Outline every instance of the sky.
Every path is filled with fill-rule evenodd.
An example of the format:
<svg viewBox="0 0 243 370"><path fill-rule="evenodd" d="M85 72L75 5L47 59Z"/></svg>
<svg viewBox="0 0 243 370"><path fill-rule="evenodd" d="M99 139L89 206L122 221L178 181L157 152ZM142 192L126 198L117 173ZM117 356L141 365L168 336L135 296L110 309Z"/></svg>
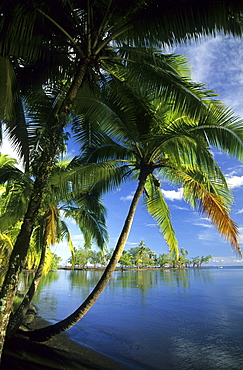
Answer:
<svg viewBox="0 0 243 370"><path fill-rule="evenodd" d="M218 36L198 43L177 48L171 51L178 54L183 54L188 57L192 70L192 79L196 82L205 83L207 88L215 90L226 105L234 110L239 117L243 118L243 40L229 37ZM167 182L161 182L164 195L171 211L173 225L179 244L179 248L184 248L189 252L188 257L213 255L213 261L209 264L232 265L243 265L243 261L231 250L230 244L219 235L216 229L207 218L202 217L187 204L182 197L182 188L172 187ZM234 195L234 203L232 209L231 218L237 223L239 230L239 242L243 251L243 164L223 153L213 150L214 157L225 175ZM107 222L110 239L108 249L114 248L120 233L134 192L136 187L136 183L128 183L123 186L104 198L104 202L107 207ZM147 213L140 201L126 246L126 249L137 246L141 240L157 254L168 253L168 248L154 221ZM71 254L65 241L54 247L53 251L66 262ZM83 247L83 237L73 223L69 223L74 245ZM1 152L13 154L8 142L4 140ZM69 155L76 154L75 147L69 147Z"/></svg>

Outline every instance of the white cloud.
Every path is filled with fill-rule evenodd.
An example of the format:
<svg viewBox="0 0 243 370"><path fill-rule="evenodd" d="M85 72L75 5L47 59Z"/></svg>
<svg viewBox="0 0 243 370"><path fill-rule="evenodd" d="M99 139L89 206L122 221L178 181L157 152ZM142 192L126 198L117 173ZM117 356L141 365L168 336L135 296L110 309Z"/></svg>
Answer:
<svg viewBox="0 0 243 370"><path fill-rule="evenodd" d="M1 148L1 154L6 154L14 158L19 162L20 162L20 159L16 151L13 147L8 139L7 139L5 134L3 132L3 138Z"/></svg>
<svg viewBox="0 0 243 370"><path fill-rule="evenodd" d="M190 60L193 60L192 75L192 77L195 81L200 82L206 81L211 72L211 67L214 62L215 56L214 52L212 51L219 47L218 46L221 42L223 37L220 36L213 38L211 38L207 40L201 44L197 44L189 57L190 57Z"/></svg>
<svg viewBox="0 0 243 370"><path fill-rule="evenodd" d="M185 207L181 207L176 205L173 205L173 208L180 210L186 211L190 210L189 209Z"/></svg>
<svg viewBox="0 0 243 370"><path fill-rule="evenodd" d="M234 188L238 188L242 186L243 186L243 176L231 176L233 177L228 177L226 178L228 186L233 189Z"/></svg>
<svg viewBox="0 0 243 370"><path fill-rule="evenodd" d="M200 223L194 223L195 226L197 226L209 228L213 228L213 225L212 224Z"/></svg>
<svg viewBox="0 0 243 370"><path fill-rule="evenodd" d="M243 209L240 209L240 210L236 212L236 214L240 214L243 213Z"/></svg>
<svg viewBox="0 0 243 370"><path fill-rule="evenodd" d="M243 243L243 227L242 227L240 228L239 229L239 243Z"/></svg>
<svg viewBox="0 0 243 370"><path fill-rule="evenodd" d="M72 240L74 241L78 241L82 240L83 242L84 239L82 234L77 234L75 235L76 234L72 235Z"/></svg>
<svg viewBox="0 0 243 370"><path fill-rule="evenodd" d="M225 174L225 176L230 178L234 176L235 175L241 175L243 171L243 165L239 164L239 165L232 167L234 168L229 168L228 170L229 172Z"/></svg>
<svg viewBox="0 0 243 370"><path fill-rule="evenodd" d="M220 35L214 38L208 38L200 43L197 42L187 46L178 48L179 49L174 52L187 55L192 69L192 79L197 82L204 83L210 89L216 90L216 92L220 94L220 99L230 107L234 109L239 116L243 115L242 99L243 87L243 66L242 62L243 52L243 46L241 38L227 37Z"/></svg>
<svg viewBox="0 0 243 370"><path fill-rule="evenodd" d="M143 224L147 227L156 227L158 225L154 224Z"/></svg>
<svg viewBox="0 0 243 370"><path fill-rule="evenodd" d="M136 242L127 242L126 245L132 246L136 246L139 244Z"/></svg>
<svg viewBox="0 0 243 370"><path fill-rule="evenodd" d="M120 197L120 200L125 201L131 201L133 199L134 193L134 192L129 195Z"/></svg>
<svg viewBox="0 0 243 370"><path fill-rule="evenodd" d="M243 260L242 259L238 259L234 256L222 257L218 257L214 256L210 263L212 265L216 265L220 264L224 266L229 265L229 266L233 266L239 264L239 263L242 264L243 262Z"/></svg>
<svg viewBox="0 0 243 370"><path fill-rule="evenodd" d="M6 154L15 159L16 159L17 162L16 167L23 171L24 165L23 167L23 163L20 159L20 158L17 153L14 149L9 140L7 139L6 134L3 129L3 136L2 143L0 147L0 153L2 154Z"/></svg>
<svg viewBox="0 0 243 370"><path fill-rule="evenodd" d="M215 234L214 236L211 232L203 231L205 232L200 232L202 233L198 234L198 239L201 240L205 241L209 241L211 242L212 240L217 238Z"/></svg>
<svg viewBox="0 0 243 370"><path fill-rule="evenodd" d="M178 200L182 200L183 198L183 188L179 188L178 190L162 190L163 193L165 198L171 200L171 201Z"/></svg>

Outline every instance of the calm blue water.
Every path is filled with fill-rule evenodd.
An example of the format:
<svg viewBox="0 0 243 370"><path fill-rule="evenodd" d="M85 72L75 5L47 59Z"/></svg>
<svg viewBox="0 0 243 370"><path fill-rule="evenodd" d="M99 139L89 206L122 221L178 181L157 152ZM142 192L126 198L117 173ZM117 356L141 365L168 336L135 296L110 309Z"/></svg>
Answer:
<svg viewBox="0 0 243 370"><path fill-rule="evenodd" d="M92 308L76 326L68 331L71 339L140 369L243 369L243 268L234 268L208 269L170 270L156 270L115 272L109 285ZM87 296L102 272L86 271L57 271L49 274L47 278L43 281L34 302L39 307L39 315L48 320L55 322L62 319L73 311Z"/></svg>

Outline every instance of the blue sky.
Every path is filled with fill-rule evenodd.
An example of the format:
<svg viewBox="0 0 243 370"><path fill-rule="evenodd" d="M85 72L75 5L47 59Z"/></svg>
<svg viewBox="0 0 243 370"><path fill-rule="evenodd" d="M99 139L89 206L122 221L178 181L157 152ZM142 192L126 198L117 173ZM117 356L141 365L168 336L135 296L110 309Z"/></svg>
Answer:
<svg viewBox="0 0 243 370"><path fill-rule="evenodd" d="M216 90L225 104L234 109L237 115L243 118L243 40L226 37L219 36L199 43L175 49L171 52L187 55L192 69L192 79L197 82L205 83L208 88ZM172 215L172 221L179 243L179 248L184 248L189 251L189 256L192 257L212 254L220 264L226 264L239 259L233 252L230 246L218 233L208 219L201 217L186 204L182 198L182 192L180 188L172 187L163 181L162 187ZM239 239L243 248L243 163L231 158L225 154L213 151L215 158L226 176L234 194L234 202L231 217L238 225L240 234ZM123 186L105 197L104 201L107 206L108 216L107 221L110 238L109 248L114 248L122 228L136 184L129 183ZM126 249L136 246L141 240L156 253L167 253L167 246L154 221L140 203L135 218L127 244ZM75 225L70 224L74 245L83 246L83 239ZM70 256L67 244L63 242L54 251L65 260ZM9 152L9 146L5 141L1 153ZM232 262L236 264L241 262Z"/></svg>

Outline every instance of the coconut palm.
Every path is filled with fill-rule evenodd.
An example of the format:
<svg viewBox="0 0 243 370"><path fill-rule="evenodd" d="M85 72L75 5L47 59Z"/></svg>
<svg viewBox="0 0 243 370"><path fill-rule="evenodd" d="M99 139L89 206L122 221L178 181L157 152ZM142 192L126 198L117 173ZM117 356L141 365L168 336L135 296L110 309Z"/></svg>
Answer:
<svg viewBox="0 0 243 370"><path fill-rule="evenodd" d="M88 248L94 240L100 248L103 248L107 240L107 235L104 216L105 210L99 199L99 195L95 188L89 189L85 189L82 185L75 189L76 197L72 195L71 183L68 178L68 173L74 171L74 168L69 169L68 165L70 161L60 161L53 170L53 177L65 178L65 182L62 180L62 187L57 186L50 177L49 185L32 235L27 261L32 269L37 260L39 260L38 267L34 278L24 299L19 307L11 317L8 329L8 335L12 335L21 323L36 290L41 277L46 255L46 251L50 249L50 246L60 241L65 237L67 238L71 251L73 251L71 236L66 223L62 218L73 218L79 227L84 237L85 244ZM15 173L13 167L12 172L11 180L6 188L1 197L1 206L2 210L0 220L0 227L2 238L4 245L9 246L9 241L13 245L14 239L7 239L7 235L12 231L16 224L20 225L26 210L26 205L31 192L31 183L33 186L33 180L31 179L24 184L20 176L22 171L16 170ZM5 167L7 173L10 173L9 166L10 160L8 157L6 165L1 167L2 178L8 177L3 170ZM15 177L18 172L19 178ZM16 212L16 205L18 204L17 208L18 212ZM7 260L7 255L5 259L5 265Z"/></svg>
<svg viewBox="0 0 243 370"><path fill-rule="evenodd" d="M133 263L139 269L141 265L142 267L152 265L154 264L154 262L151 257L153 254L153 253L150 248L146 247L144 241L140 241L139 245L136 247L130 249L129 252L130 253L132 257Z"/></svg>
<svg viewBox="0 0 243 370"><path fill-rule="evenodd" d="M83 141L83 154L79 161L82 166L74 175L74 182L87 180L94 181L105 190L109 189L128 179L137 181L137 186L123 227L114 252L100 280L85 301L70 316L55 324L26 334L30 338L36 341L44 341L57 334L67 329L84 316L106 286L114 270L122 255L132 224L138 202L144 194L143 202L149 213L155 220L168 245L171 254L178 259L178 245L170 217L169 209L165 201L161 187L161 181L169 181L184 188L184 199L201 212L205 212L218 229L221 234L226 237L235 251L241 254L237 236L237 228L229 215L232 196L227 186L225 178L210 152L210 143L242 159L243 149L243 141L242 122L236 118L218 102L204 100L202 104L208 108L195 116L195 110L186 114L184 109L177 111L174 106L174 95L170 100L154 99L153 93L146 89L144 92L140 85L135 88L125 81L117 89L117 80L110 80L109 85L103 85L104 91L99 92L99 96L88 99L87 95L82 107L80 119L76 121L76 135L78 140ZM89 114L94 109L95 115ZM83 100L79 94L78 100ZM112 118L112 127L110 122Z"/></svg>
<svg viewBox="0 0 243 370"><path fill-rule="evenodd" d="M18 276L26 256L31 236L53 163L57 157L63 130L77 94L85 78L93 80L100 79L103 70L116 76L116 63L127 69L127 64L137 60L130 59L130 53L139 57L138 66L135 62L134 67L141 69L139 76L147 77L141 68L141 54L134 52L134 46L141 51L148 47L159 48L163 45L169 45L192 38L213 34L218 30L226 33L241 34L241 6L233 1L201 1L196 4L194 2L152 1L147 2L139 0L127 2L117 0L97 1L65 1L57 0L50 2L31 1L27 3L20 1L3 2L0 8L2 18L0 44L1 68L8 84L2 78L1 95L1 117L6 123L12 138L18 146L28 165L29 155L25 142L29 138L23 115L22 94L26 95L30 88L36 91L51 81L60 92L53 98L53 108L48 117L48 129L45 133L45 140L41 142L42 148L35 157L36 180L23 223L11 256L10 266L0 296L2 308L1 313L2 326L6 327L12 302L16 289ZM170 81L170 74L167 73L167 80ZM16 89L17 84L21 85L20 90Z"/></svg>

